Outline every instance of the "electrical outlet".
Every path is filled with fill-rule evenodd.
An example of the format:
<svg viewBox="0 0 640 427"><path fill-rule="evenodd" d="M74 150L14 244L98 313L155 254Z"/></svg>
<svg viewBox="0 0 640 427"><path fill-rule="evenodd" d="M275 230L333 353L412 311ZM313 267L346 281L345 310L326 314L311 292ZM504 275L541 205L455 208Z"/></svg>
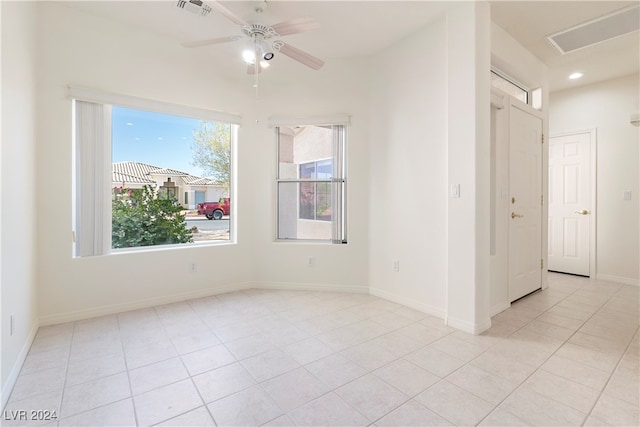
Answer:
<svg viewBox="0 0 640 427"><path fill-rule="evenodd" d="M393 270L394 272L398 272L400 271L400 267L399 260L394 260L393 263Z"/></svg>
<svg viewBox="0 0 640 427"><path fill-rule="evenodd" d="M196 273L197 271L197 264L195 263L191 263L190 266L190 272L192 273Z"/></svg>
<svg viewBox="0 0 640 427"><path fill-rule="evenodd" d="M309 267L313 267L315 264L315 258L313 256L309 256L307 259L307 264Z"/></svg>

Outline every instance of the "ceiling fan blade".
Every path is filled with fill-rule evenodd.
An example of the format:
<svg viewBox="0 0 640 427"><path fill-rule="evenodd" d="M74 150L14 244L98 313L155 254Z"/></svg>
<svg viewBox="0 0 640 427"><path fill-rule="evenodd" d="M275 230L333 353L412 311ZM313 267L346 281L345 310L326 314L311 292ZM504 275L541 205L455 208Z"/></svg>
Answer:
<svg viewBox="0 0 640 427"><path fill-rule="evenodd" d="M284 36L304 32L312 30L319 29L320 27L319 23L312 18L299 18L297 19L289 20L271 26L279 36Z"/></svg>
<svg viewBox="0 0 640 427"><path fill-rule="evenodd" d="M197 41L181 43L183 47L190 48L200 47L210 45L236 41L242 38L242 37L234 35L235 36L229 36L218 38L209 39Z"/></svg>
<svg viewBox="0 0 640 427"><path fill-rule="evenodd" d="M214 0L209 0L209 5L219 13L226 17L233 22L239 25L243 26L248 25L248 23L236 15L224 6L218 2Z"/></svg>
<svg viewBox="0 0 640 427"><path fill-rule="evenodd" d="M279 41L274 42L274 47L281 53L289 57L294 60L299 62L315 70L319 70L324 64L324 61L317 58L309 54L286 43Z"/></svg>

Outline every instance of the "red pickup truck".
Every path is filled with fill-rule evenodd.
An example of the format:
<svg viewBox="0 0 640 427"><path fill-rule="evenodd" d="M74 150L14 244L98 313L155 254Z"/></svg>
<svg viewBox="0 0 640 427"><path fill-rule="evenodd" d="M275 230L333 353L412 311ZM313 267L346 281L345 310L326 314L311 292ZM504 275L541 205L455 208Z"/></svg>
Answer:
<svg viewBox="0 0 640 427"><path fill-rule="evenodd" d="M207 202L198 204L197 213L200 215L205 215L207 219L211 220L212 219L219 220L225 215L230 215L230 198L226 197L222 197L218 202Z"/></svg>

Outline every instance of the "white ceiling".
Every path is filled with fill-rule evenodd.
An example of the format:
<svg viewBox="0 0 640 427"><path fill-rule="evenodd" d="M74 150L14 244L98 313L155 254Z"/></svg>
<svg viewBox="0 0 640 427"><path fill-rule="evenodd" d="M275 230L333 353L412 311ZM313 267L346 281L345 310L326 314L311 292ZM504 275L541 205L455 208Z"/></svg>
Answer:
<svg viewBox="0 0 640 427"><path fill-rule="evenodd" d="M635 73L640 70L640 36L639 31L583 49L562 55L547 41L545 37L621 9L640 4L640 1L491 1L492 20L510 34L537 57L546 63L549 68L550 90L557 90L606 80ZM569 80L568 75L575 71L584 72L584 77L575 81Z"/></svg>
<svg viewBox="0 0 640 427"><path fill-rule="evenodd" d="M247 21L271 24L299 17L312 17L321 24L321 29L285 37L287 42L322 59L368 56L408 36L442 15L451 2L415 1L300 1L269 1L264 12L260 15L255 12L256 5L263 2L249 1L220 1L224 6ZM492 19L535 55L549 65L551 91L578 85L591 83L638 72L640 65L638 32L568 54L561 55L545 40L545 36L639 2L632 1L491 1ZM86 1L64 2L67 6L120 21L129 22L141 29L161 34L177 43L239 34L239 27L213 10L209 16L203 17L178 9L175 0L157 1ZM237 44L231 43L200 48L201 53L223 60L238 54ZM585 76L577 81L570 81L565 77L574 70L584 71Z"/></svg>

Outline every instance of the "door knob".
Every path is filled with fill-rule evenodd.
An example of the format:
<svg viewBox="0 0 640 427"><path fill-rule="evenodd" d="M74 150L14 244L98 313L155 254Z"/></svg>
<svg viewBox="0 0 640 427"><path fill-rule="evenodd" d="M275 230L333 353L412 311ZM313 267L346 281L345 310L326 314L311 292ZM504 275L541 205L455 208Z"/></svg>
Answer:
<svg viewBox="0 0 640 427"><path fill-rule="evenodd" d="M587 215L591 212L585 209L584 209L580 211L575 211L576 214L585 215Z"/></svg>
<svg viewBox="0 0 640 427"><path fill-rule="evenodd" d="M523 218L524 216L525 215L514 213L512 213L511 216L512 219L519 218Z"/></svg>

